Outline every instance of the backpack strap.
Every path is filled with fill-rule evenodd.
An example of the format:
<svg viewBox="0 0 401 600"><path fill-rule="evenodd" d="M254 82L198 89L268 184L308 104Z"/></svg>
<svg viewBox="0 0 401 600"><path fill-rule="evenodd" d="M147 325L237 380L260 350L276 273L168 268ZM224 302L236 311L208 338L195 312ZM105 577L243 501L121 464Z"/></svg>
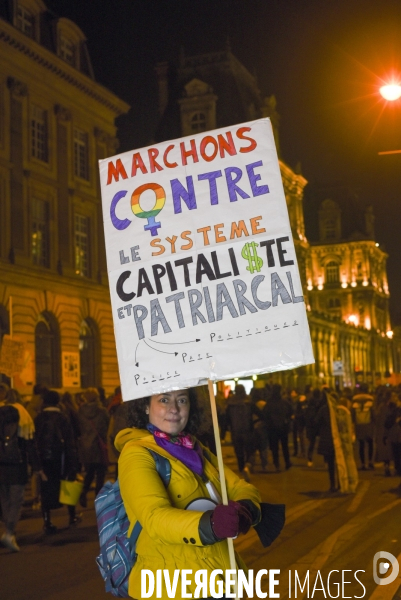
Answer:
<svg viewBox="0 0 401 600"><path fill-rule="evenodd" d="M165 487L167 488L169 484L171 477L171 466L170 461L166 458L151 450L148 447L147 449L155 460L156 468L157 472L161 478ZM129 538L129 545L132 553L135 549L138 538L142 530L142 527L139 521L137 521L134 526Z"/></svg>
<svg viewBox="0 0 401 600"><path fill-rule="evenodd" d="M162 480L165 487L167 488L169 484L171 477L171 466L170 461L166 458L155 452L149 449L148 450L154 459L156 464L156 468L158 473Z"/></svg>

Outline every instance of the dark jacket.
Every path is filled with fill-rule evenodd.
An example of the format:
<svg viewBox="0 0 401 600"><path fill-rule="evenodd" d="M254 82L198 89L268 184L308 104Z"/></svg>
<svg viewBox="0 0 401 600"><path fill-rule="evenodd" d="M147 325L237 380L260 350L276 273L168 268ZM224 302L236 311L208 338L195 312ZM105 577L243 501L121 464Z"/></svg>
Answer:
<svg viewBox="0 0 401 600"><path fill-rule="evenodd" d="M316 432L319 437L319 441L317 451L320 455L326 456L334 453L334 448L330 414L329 406L328 406L327 399L320 408L318 412L315 420Z"/></svg>
<svg viewBox="0 0 401 600"><path fill-rule="evenodd" d="M19 427L16 432L19 451L19 457L17 454L17 460L20 461L13 464L0 463L0 484L15 485L25 485L28 480L28 464L30 464L33 471L40 471L40 464L33 439L26 439L17 434L20 434ZM16 407L9 405L5 406L3 403L2 409L6 410L10 410L16 413L16 419L12 419L15 423L19 423L19 416Z"/></svg>
<svg viewBox="0 0 401 600"><path fill-rule="evenodd" d="M293 412L292 404L288 400L276 397L271 398L267 399L266 404L263 410L263 415L266 422L268 431L274 430L281 431L288 430Z"/></svg>
<svg viewBox="0 0 401 600"><path fill-rule="evenodd" d="M306 418L308 407L308 401L305 396L302 396L295 402L294 419L299 428L304 428L306 425Z"/></svg>
<svg viewBox="0 0 401 600"><path fill-rule="evenodd" d="M22 438L18 438L18 441L21 454L21 462L17 464L13 465L0 464L0 484L15 485L25 485L28 480L28 464L30 464L33 471L40 471L40 465L35 446L34 440L26 440Z"/></svg>
<svg viewBox="0 0 401 600"><path fill-rule="evenodd" d="M81 434L80 443L80 449L82 462L86 465L93 463L103 463L103 458L99 444L98 435L103 441L107 445L107 435L109 420L109 415L107 409L103 407L99 399L95 399L80 406L78 413Z"/></svg>
<svg viewBox="0 0 401 600"><path fill-rule="evenodd" d="M401 444L401 407L391 403L388 408L387 413L384 424L386 441L391 444Z"/></svg>
<svg viewBox="0 0 401 600"><path fill-rule="evenodd" d="M36 432L35 436L36 446L41 464L52 462L62 464L61 475L63 477L69 475L77 470L77 454L74 436L72 428L67 418L58 407L47 407L35 418L35 426Z"/></svg>
<svg viewBox="0 0 401 600"><path fill-rule="evenodd" d="M251 435L253 430L253 420L252 416L254 411L254 407L247 396L242 398L237 397L235 394L228 400L226 412L226 426L231 432L232 436L248 434Z"/></svg>
<svg viewBox="0 0 401 600"><path fill-rule="evenodd" d="M307 398L307 407L305 412L306 434L309 440L311 440L315 438L317 434L316 431L316 418L320 408L324 403L323 397L319 390L314 390Z"/></svg>

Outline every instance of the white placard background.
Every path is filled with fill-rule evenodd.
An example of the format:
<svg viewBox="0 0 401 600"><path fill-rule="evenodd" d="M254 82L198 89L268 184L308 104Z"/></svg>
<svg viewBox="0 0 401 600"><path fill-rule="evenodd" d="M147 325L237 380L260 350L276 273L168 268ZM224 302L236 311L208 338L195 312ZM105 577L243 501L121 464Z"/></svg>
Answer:
<svg viewBox="0 0 401 600"><path fill-rule="evenodd" d="M151 173L148 147L99 161L109 281L122 392L125 400L204 383L207 379L218 380L289 369L314 362L305 307L276 150L269 118L202 133L152 146L157 165ZM149 219L136 217L131 208L131 196L140 186L151 183L161 186L165 192L165 204L153 220L160 224L155 235L144 229ZM172 180L188 190L193 182L194 196L191 211L183 199L176 199L176 210L180 204L181 212L174 212ZM171 285L167 273L161 277L158 291L152 268L156 263L167 270L166 262L175 276ZM155 191L147 190L140 195L140 208L146 212L155 205ZM196 267L201 253L211 280L205 273L196 284ZM184 167L181 151L181 144L186 151L196 148L198 162L189 156ZM114 201L115 217L128 227L117 229L113 223L110 209L117 193L120 200ZM248 234L237 238L232 233L241 220ZM189 286L182 265L174 265L175 261L191 259L188 265ZM134 155L144 166L131 176ZM118 158L125 171L110 177L109 170L118 167ZM232 135L231 153L220 150L222 141L229 144ZM138 278L149 283L138 295ZM238 192L227 181L237 180ZM207 143L201 157L201 141L206 139ZM213 199L210 190L214 187L218 195ZM174 250L166 238L175 239ZM190 302L200 304L191 311ZM215 148L219 148L214 159L210 160ZM128 301L123 294L136 295ZM209 226L209 232L196 231ZM163 247L165 252L152 256ZM182 292L184 298L172 297ZM279 256L279 246L284 252Z"/></svg>

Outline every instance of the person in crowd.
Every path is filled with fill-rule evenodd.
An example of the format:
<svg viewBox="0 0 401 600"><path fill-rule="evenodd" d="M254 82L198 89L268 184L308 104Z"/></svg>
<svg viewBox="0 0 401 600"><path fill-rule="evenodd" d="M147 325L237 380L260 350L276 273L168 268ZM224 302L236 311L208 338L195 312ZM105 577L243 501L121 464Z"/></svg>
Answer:
<svg viewBox="0 0 401 600"><path fill-rule="evenodd" d="M297 401L299 397L299 392L295 389L290 389L286 392L282 393L282 397L289 401L292 407L292 415L290 423L290 430L292 431L293 445L293 457L298 457L298 432L296 427L295 418L295 409Z"/></svg>
<svg viewBox="0 0 401 600"><path fill-rule="evenodd" d="M342 395L339 399L337 394L333 392L329 397L329 410L331 407L331 420L335 420L334 427L332 427L337 469L339 478L340 491L343 493L355 493L358 485L358 474L354 456L354 447L355 433L350 411L348 407L349 403L347 398ZM339 442L337 439L337 434L339 437Z"/></svg>
<svg viewBox="0 0 401 600"><path fill-rule="evenodd" d="M384 466L384 474L387 478L391 476L391 469L392 453L391 442L387 443L388 431L385 427L385 423L389 412L390 405L396 404L396 395L391 389L382 386L377 390L374 407L375 420L375 443L376 453L375 457L377 462L382 462Z"/></svg>
<svg viewBox="0 0 401 600"><path fill-rule="evenodd" d="M107 407L110 419L107 434L107 444L109 465L115 467L115 477L117 480L118 474L118 460L119 454L114 444L116 434L118 431L116 425L116 420L119 409L123 404L121 389L119 385L115 390L114 396L111 399Z"/></svg>
<svg viewBox="0 0 401 600"><path fill-rule="evenodd" d="M0 404L5 402L7 393L9 389L9 387L6 383L2 382L0 384Z"/></svg>
<svg viewBox="0 0 401 600"><path fill-rule="evenodd" d="M262 469L263 473L267 471L268 457L268 436L267 425L263 413L264 408L266 405L265 394L264 389L254 387L251 391L250 396L251 403L254 407L253 414L253 445L255 453L259 452Z"/></svg>
<svg viewBox="0 0 401 600"><path fill-rule="evenodd" d="M374 412L373 408L374 398L368 392L369 389L367 383L362 383L359 388L359 392L353 396L352 407L352 417L355 427L356 438L359 445L359 454L361 466L361 470L366 470L365 455L365 444L367 445L368 455L368 468L374 470L373 459L374 420Z"/></svg>
<svg viewBox="0 0 401 600"><path fill-rule="evenodd" d="M197 438L199 442L211 450L212 454L216 454L216 445L212 422L212 418L210 400L208 388L207 386L199 386L197 389L197 400L199 409L203 416L201 425L197 431ZM216 409L217 411L217 404Z"/></svg>
<svg viewBox="0 0 401 600"><path fill-rule="evenodd" d="M351 388L347 386L346 386L342 389L341 393L341 397L346 399L346 404L347 408L351 411L352 405L352 400L353 396Z"/></svg>
<svg viewBox="0 0 401 600"><path fill-rule="evenodd" d="M20 517L26 484L28 480L28 462L34 472L44 476L40 468L40 463L37 455L33 438L35 430L33 420L21 403L15 402L16 395L11 393L6 385L4 398L0 403L0 442L4 450L4 443L3 436L8 436L8 447L14 449L10 453L2 451L0 457L0 502L2 517L5 527L5 531L0 538L1 544L14 552L18 552L20 548L16 540L16 528ZM12 444L15 438L16 445Z"/></svg>
<svg viewBox="0 0 401 600"><path fill-rule="evenodd" d="M225 439L222 437L223 431L225 436L227 430L226 423L226 415L227 399L224 394L221 390L217 390L216 397L215 396L216 402L216 407L218 418L219 426L221 434L221 443L225 443Z"/></svg>
<svg viewBox="0 0 401 600"><path fill-rule="evenodd" d="M43 406L43 395L47 390L47 388L41 384L35 384L33 387L33 394L30 401L27 405L26 408L34 422L35 420L42 410ZM32 502L32 509L38 512L41 508L41 502L40 498L41 490L41 476L33 472L31 480Z"/></svg>
<svg viewBox="0 0 401 600"><path fill-rule="evenodd" d="M11 388L7 390L5 402L8 404L18 404L24 406L24 408L26 408L22 400L21 394L16 389L12 388Z"/></svg>
<svg viewBox="0 0 401 600"><path fill-rule="evenodd" d="M391 397L388 407L387 414L384 425L386 431L385 438L385 443L390 445L393 458L395 471L398 476L401 476L401 401L400 396L395 392Z"/></svg>
<svg viewBox="0 0 401 600"><path fill-rule="evenodd" d="M99 394L99 398L102 405L103 406L106 408L108 408L108 400L106 396L105 391L103 387L97 387L97 390ZM120 392L121 394L121 390L120 388Z"/></svg>
<svg viewBox="0 0 401 600"><path fill-rule="evenodd" d="M316 388L307 393L308 404L305 412L306 436L308 440L307 463L308 467L313 467L313 454L317 437L316 428L316 417L318 412L324 401L324 396L320 389Z"/></svg>
<svg viewBox="0 0 401 600"><path fill-rule="evenodd" d="M80 443L81 456L85 469L84 487L80 499L81 506L87 507L87 494L95 477L95 494L97 495L104 483L108 465L107 436L109 421L109 415L107 409L102 406L97 389L95 388L88 388L81 394L84 401L79 408L78 413L81 434Z"/></svg>
<svg viewBox="0 0 401 600"><path fill-rule="evenodd" d="M78 441L80 437L80 430L78 414L78 407L76 403L75 399L70 392L66 392L61 396L60 403L60 407L63 413L66 417L72 430L73 436L77 450L78 455Z"/></svg>
<svg viewBox="0 0 401 600"><path fill-rule="evenodd" d="M288 436L291 419L293 412L291 404L287 399L282 398L281 389L281 385L277 384L272 384L270 396L267 398L263 413L267 426L268 437L270 446L273 456L273 461L277 472L280 472L279 449L279 443L280 441L285 464L285 468L288 469L292 466L289 455L288 440Z"/></svg>
<svg viewBox="0 0 401 600"><path fill-rule="evenodd" d="M231 431L231 438L238 464L238 468L240 475L249 481L252 468L253 440L253 422L252 420L253 408L243 385L240 384L235 386L234 395L228 399L226 413L226 427Z"/></svg>
<svg viewBox="0 0 401 600"><path fill-rule="evenodd" d="M38 415L41 411L43 406L43 395L46 391L46 387L41 384L35 384L33 387L33 394L30 401L27 405L26 408L30 415L33 421L35 420Z"/></svg>
<svg viewBox="0 0 401 600"><path fill-rule="evenodd" d="M56 533L57 528L51 521L51 510L59 508L60 483L62 479L74 481L77 473L77 459L76 446L72 428L67 418L63 413L60 406L60 397L58 391L48 389L43 398L43 410L35 419L36 434L35 438L38 454L45 477L42 481L41 492L42 513L44 522L44 530L46 534ZM76 515L75 506L68 506L70 527L81 521L81 515Z"/></svg>
<svg viewBox="0 0 401 600"><path fill-rule="evenodd" d="M298 456L298 441L299 439L300 451L301 457L304 458L306 456L305 451L305 438L306 418L306 414L308 406L307 396L303 394L297 394L294 404L293 434L294 438L294 456Z"/></svg>
<svg viewBox="0 0 401 600"><path fill-rule="evenodd" d="M138 558L129 578L129 595L133 598L141 598L141 569L149 569L154 572L158 569L168 569L171 579L177 570L188 569L194 572L201 568L207 571L207 581L215 569L230 569L226 538L246 534L253 525L257 525L260 519L260 494L254 486L239 478L229 468L224 468L229 501L228 505L221 504L221 490L216 457L199 443L195 435L201 420L194 389L163 393L130 402L131 428L123 430L116 437L116 447L120 453L119 464L119 479L122 498L131 524L129 532L138 520L143 528L136 547ZM166 490L156 469L155 461L149 450L168 458L171 466L171 480ZM244 569L245 565L237 554L237 568ZM237 390L242 402L246 402L244 392ZM167 592L163 586L161 598L167 600ZM194 593L196 583L192 581L190 593Z"/></svg>
<svg viewBox="0 0 401 600"><path fill-rule="evenodd" d="M319 437L317 453L322 454L327 465L330 483L329 493L335 493L339 488L342 493L355 493L358 481L357 471L353 454L353 430L351 416L345 404L340 405L338 395L329 389L322 391L323 400L315 420L316 432ZM336 484L336 470L338 478L338 488Z"/></svg>
<svg viewBox="0 0 401 600"><path fill-rule="evenodd" d="M323 456L326 464L327 464L330 483L329 493L333 493L337 491L335 471L335 453L332 426L333 420L330 414L330 409L328 395L326 391L323 391L321 405L314 420L314 423L316 434L319 438L317 452Z"/></svg>
<svg viewBox="0 0 401 600"><path fill-rule="evenodd" d="M82 463L80 457L80 448L79 444L80 436L80 427L78 413L78 406L75 397L69 392L65 392L61 397L60 403L60 407L63 413L66 417L68 421L72 431L75 450L77 458L77 476L81 473L82 467Z"/></svg>

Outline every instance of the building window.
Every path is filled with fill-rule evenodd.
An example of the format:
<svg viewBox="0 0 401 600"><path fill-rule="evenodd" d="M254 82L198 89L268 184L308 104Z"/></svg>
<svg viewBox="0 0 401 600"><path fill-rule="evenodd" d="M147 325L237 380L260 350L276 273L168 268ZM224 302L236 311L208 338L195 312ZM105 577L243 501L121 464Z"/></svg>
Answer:
<svg viewBox="0 0 401 600"><path fill-rule="evenodd" d="M59 52L60 58L69 64L75 67L75 52L76 54L75 44L69 39L63 36L60 36L60 41Z"/></svg>
<svg viewBox="0 0 401 600"><path fill-rule="evenodd" d="M341 307L341 303L339 298L330 298L328 302L328 308L330 309L337 308Z"/></svg>
<svg viewBox="0 0 401 600"><path fill-rule="evenodd" d="M88 319L82 322L79 337L80 362L81 384L81 388L95 387L99 386L97 372L98 374L98 340L97 329L94 323L89 322L92 320Z"/></svg>
<svg viewBox="0 0 401 600"><path fill-rule="evenodd" d="M18 3L17 10L17 19L16 24L17 28L21 31L26 35L34 39L34 18L33 14L22 5Z"/></svg>
<svg viewBox="0 0 401 600"><path fill-rule="evenodd" d="M204 131L206 130L206 115L203 113L197 113L192 116L191 121L191 129L193 133Z"/></svg>
<svg viewBox="0 0 401 600"><path fill-rule="evenodd" d="M326 240L335 239L337 236L337 224L335 220L331 219L327 219L325 222L325 238Z"/></svg>
<svg viewBox="0 0 401 600"><path fill-rule="evenodd" d="M321 241L329 241L339 239L341 238L341 211L339 205L335 202L329 199L325 199L322 203L319 210L319 235Z"/></svg>
<svg viewBox="0 0 401 600"><path fill-rule="evenodd" d="M338 263L332 261L326 264L326 283L335 283L339 282L339 267Z"/></svg>
<svg viewBox="0 0 401 600"><path fill-rule="evenodd" d="M47 112L36 106L32 106L31 133L31 153L33 157L45 162L48 162L48 145L47 122Z"/></svg>
<svg viewBox="0 0 401 600"><path fill-rule="evenodd" d="M49 233L49 203L43 200L33 199L32 204L31 235L31 251L33 264L43 267L49 268L50 264Z"/></svg>
<svg viewBox="0 0 401 600"><path fill-rule="evenodd" d="M75 214L75 273L84 277L90 277L89 247L89 218L79 214Z"/></svg>
<svg viewBox="0 0 401 600"><path fill-rule="evenodd" d="M59 387L60 383L60 347L57 322L54 317L48 318L42 313L39 321L36 326L35 331L35 353L36 375L36 382L49 387Z"/></svg>
<svg viewBox="0 0 401 600"><path fill-rule="evenodd" d="M88 137L86 133L76 128L74 130L74 172L76 176L89 181L88 151Z"/></svg>

